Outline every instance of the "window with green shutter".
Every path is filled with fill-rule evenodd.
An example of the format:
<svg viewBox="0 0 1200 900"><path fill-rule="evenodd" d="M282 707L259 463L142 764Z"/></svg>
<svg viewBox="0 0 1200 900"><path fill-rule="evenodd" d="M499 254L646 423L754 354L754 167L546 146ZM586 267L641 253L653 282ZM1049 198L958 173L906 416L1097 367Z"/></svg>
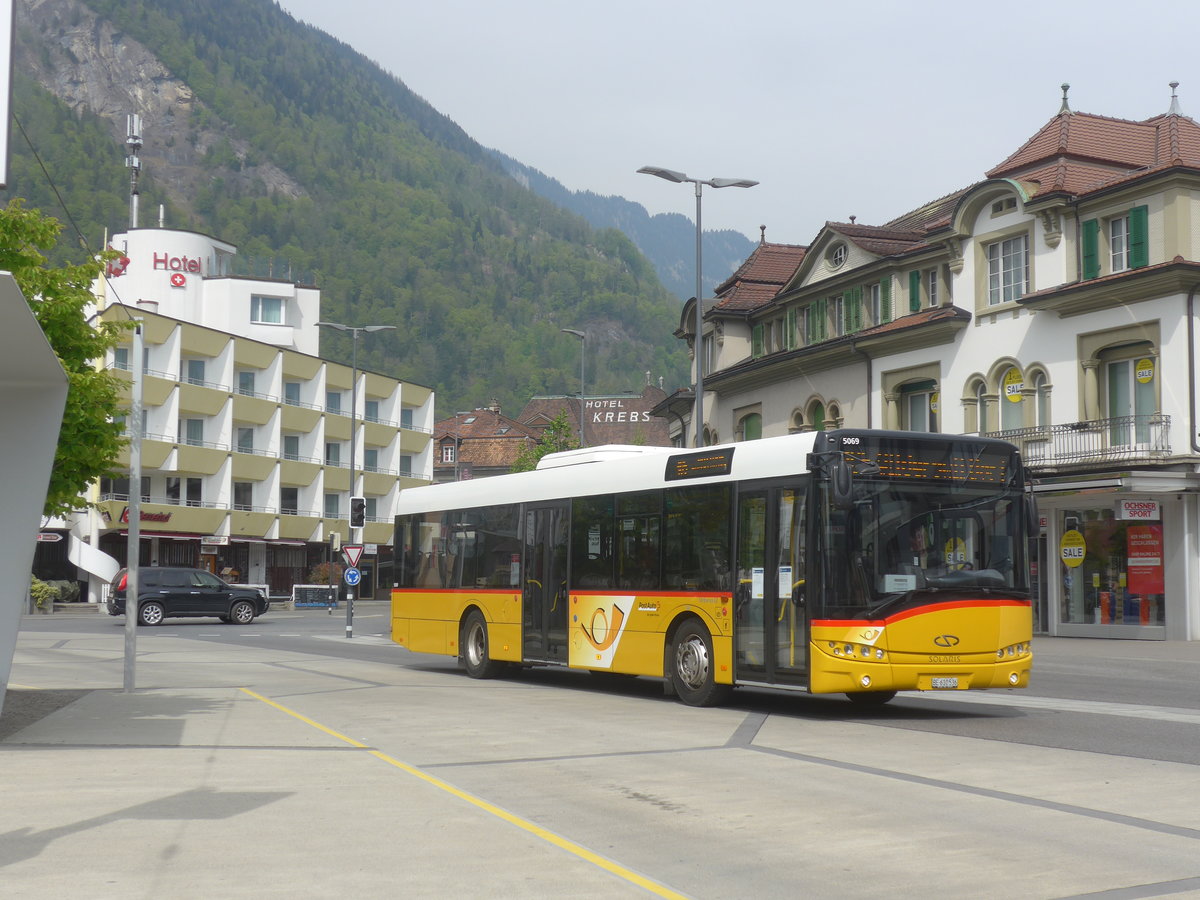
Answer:
<svg viewBox="0 0 1200 900"><path fill-rule="evenodd" d="M862 305L862 288L859 286L848 289L844 296L845 310L845 332L850 333L861 331L863 326Z"/></svg>
<svg viewBox="0 0 1200 900"><path fill-rule="evenodd" d="M917 312L920 308L921 274L919 270L914 270L909 273L909 312Z"/></svg>
<svg viewBox="0 0 1200 900"><path fill-rule="evenodd" d="M881 279L880 286L880 299L881 321L885 323L892 321L892 306L890 290L891 286L891 277Z"/></svg>
<svg viewBox="0 0 1200 900"><path fill-rule="evenodd" d="M785 346L787 350L795 349L796 345L797 323L797 310L794 306L786 311L785 342Z"/></svg>
<svg viewBox="0 0 1200 900"><path fill-rule="evenodd" d="M1082 257L1083 279L1092 279L1098 277L1100 273L1099 240L1100 223L1098 219L1090 219L1082 222Z"/></svg>
<svg viewBox="0 0 1200 900"><path fill-rule="evenodd" d="M1142 205L1129 210L1129 268L1140 268L1148 265L1148 206Z"/></svg>
<svg viewBox="0 0 1200 900"><path fill-rule="evenodd" d="M752 331L752 357L755 358L761 357L764 353L764 325L760 323L753 326Z"/></svg>

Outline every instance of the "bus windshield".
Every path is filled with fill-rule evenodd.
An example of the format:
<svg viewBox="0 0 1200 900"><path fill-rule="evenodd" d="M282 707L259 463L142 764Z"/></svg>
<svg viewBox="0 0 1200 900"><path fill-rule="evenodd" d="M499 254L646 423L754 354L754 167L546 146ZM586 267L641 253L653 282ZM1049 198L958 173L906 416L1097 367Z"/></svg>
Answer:
<svg viewBox="0 0 1200 900"><path fill-rule="evenodd" d="M876 618L920 605L967 597L1029 598L1029 585L1025 561L1023 499L1018 488L992 484L958 483L950 487L944 483L861 477L855 480L853 503L836 506L827 495L819 506L823 520L819 525L824 589L818 603L824 616Z"/></svg>

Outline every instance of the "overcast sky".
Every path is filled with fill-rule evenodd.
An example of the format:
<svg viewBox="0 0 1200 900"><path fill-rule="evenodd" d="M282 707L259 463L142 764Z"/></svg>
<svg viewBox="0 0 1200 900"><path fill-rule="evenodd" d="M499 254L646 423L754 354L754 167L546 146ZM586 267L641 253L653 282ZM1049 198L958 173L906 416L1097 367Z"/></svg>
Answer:
<svg viewBox="0 0 1200 900"><path fill-rule="evenodd" d="M634 173L642 165L663 166L700 178L735 177L760 181L753 189L704 190L703 227L734 228L756 239L763 224L771 241L808 244L826 220L879 224L980 179L1059 111L1062 82L1070 82L1070 105L1076 111L1140 120L1165 112L1176 80L1183 113L1200 118L1200 56L1196 51L1200 2L1094 2L1009 0L1001 3L766 0L748 3L675 0L279 0L285 10L342 40L392 73L476 140L558 180L570 189L624 196L655 212L695 213L693 187Z"/></svg>

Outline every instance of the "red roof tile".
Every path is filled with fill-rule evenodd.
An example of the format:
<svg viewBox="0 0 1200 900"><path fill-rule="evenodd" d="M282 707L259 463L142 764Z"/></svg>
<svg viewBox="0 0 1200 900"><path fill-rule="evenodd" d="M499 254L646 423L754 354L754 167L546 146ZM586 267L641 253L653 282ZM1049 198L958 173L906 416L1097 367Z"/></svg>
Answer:
<svg viewBox="0 0 1200 900"><path fill-rule="evenodd" d="M715 290L718 300L713 309L719 312L741 312L756 309L769 303L797 271L807 251L805 246L761 242L739 268Z"/></svg>

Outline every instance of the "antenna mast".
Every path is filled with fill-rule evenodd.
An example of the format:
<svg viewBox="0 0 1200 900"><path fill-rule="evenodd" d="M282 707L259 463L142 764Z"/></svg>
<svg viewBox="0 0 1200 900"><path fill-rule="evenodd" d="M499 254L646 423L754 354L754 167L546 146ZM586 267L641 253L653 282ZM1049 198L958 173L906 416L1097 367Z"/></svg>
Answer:
<svg viewBox="0 0 1200 900"><path fill-rule="evenodd" d="M140 162L138 154L143 144L141 133L141 119L139 114L128 114L127 119L127 137L126 142L129 152L125 161L126 166L131 169L130 196L130 229L138 228L138 198L139 194L138 181L140 170Z"/></svg>

